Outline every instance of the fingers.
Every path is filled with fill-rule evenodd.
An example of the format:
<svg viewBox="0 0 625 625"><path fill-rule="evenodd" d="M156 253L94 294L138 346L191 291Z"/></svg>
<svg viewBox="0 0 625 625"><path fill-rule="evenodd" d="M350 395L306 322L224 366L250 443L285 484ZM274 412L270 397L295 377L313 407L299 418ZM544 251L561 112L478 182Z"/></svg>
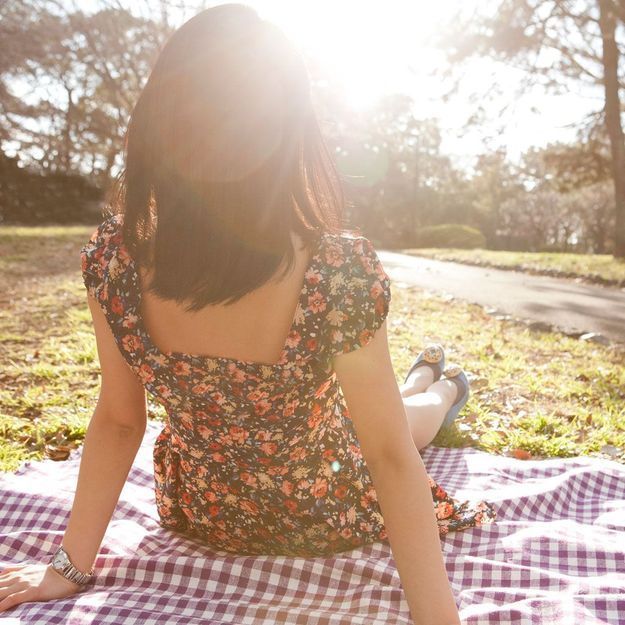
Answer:
<svg viewBox="0 0 625 625"><path fill-rule="evenodd" d="M24 567L26 565L22 564L19 564L21 565L15 565L7 567L4 567L0 568L0 577L1 577L6 573L15 571L20 569Z"/></svg>
<svg viewBox="0 0 625 625"><path fill-rule="evenodd" d="M32 589L26 585L26 588L23 583L21 584L14 584L9 588L8 592L0 591L0 597L3 597L0 601L0 612L11 608L23 602L31 600L32 593Z"/></svg>

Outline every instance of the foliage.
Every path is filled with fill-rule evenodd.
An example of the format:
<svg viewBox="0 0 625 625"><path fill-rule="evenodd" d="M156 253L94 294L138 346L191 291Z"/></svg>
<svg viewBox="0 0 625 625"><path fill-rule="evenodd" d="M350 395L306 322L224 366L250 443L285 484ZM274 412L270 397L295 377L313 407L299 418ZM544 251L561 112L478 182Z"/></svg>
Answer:
<svg viewBox="0 0 625 625"><path fill-rule="evenodd" d="M536 0L532 2L520 2L516 0L497 0L485 10L462 15L463 6L450 21L439 41L440 46L447 50L449 63L457 73L452 92L457 91L462 78L462 62L475 57L489 57L504 65L509 65L522 75L518 88L506 98L506 107L518 99L541 90L546 93L564 94L573 92L596 93L601 104L593 114L582 117L576 125L580 141L593 147L587 152L596 154L599 141L604 147L602 151L610 154L605 158L586 160L584 169L596 169L595 183L605 168L605 159L610 163L614 189L614 256L625 257L625 156L619 87L623 82L621 57L623 27L625 23L625 5L613 0L582 0L578 2L563 2L559 0ZM471 119L471 124L479 124L486 111L481 105ZM502 86L488 82L488 96ZM502 125L507 123L502 114Z"/></svg>
<svg viewBox="0 0 625 625"><path fill-rule="evenodd" d="M484 247L486 242L484 235L477 229L465 225L457 224L442 224L434 226L424 227L418 231L418 247L454 247L467 249Z"/></svg>
<svg viewBox="0 0 625 625"><path fill-rule="evenodd" d="M506 201L501 205L497 244L501 248L512 250L537 251L571 251L603 253L614 249L614 234L615 220L613 190L611 181L605 181L564 193L557 192L542 184L530 191L524 192Z"/></svg>
<svg viewBox="0 0 625 625"><path fill-rule="evenodd" d="M80 176L55 172L44 175L18 167L15 159L8 158L0 152L0 196L2 200L0 204L0 223L40 224L53 222L59 223L93 221L95 215L99 210L99 203L102 194L100 190L89 182L87 178ZM87 210L91 206L93 210Z"/></svg>

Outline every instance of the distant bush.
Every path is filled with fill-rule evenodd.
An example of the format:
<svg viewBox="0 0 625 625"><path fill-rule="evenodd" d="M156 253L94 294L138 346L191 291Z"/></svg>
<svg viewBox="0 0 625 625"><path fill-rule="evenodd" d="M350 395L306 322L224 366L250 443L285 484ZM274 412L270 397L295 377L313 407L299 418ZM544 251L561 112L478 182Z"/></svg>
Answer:
<svg viewBox="0 0 625 625"><path fill-rule="evenodd" d="M97 220L101 212L99 208L104 193L86 178L75 174L53 173L43 174L19 167L15 157L8 157L0 151L0 223L23 224L68 223L92 223Z"/></svg>
<svg viewBox="0 0 625 625"><path fill-rule="evenodd" d="M465 249L482 248L486 246L486 237L477 229L466 225L458 224L442 224L440 225L421 227L417 233L417 247L430 247L461 248Z"/></svg>

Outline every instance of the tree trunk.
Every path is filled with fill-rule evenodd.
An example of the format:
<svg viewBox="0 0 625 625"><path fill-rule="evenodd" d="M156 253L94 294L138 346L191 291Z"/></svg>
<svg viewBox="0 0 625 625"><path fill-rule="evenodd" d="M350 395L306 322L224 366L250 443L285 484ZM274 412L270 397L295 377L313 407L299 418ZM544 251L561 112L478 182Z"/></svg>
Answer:
<svg viewBox="0 0 625 625"><path fill-rule="evenodd" d="M612 171L615 195L616 224L614 256L624 258L625 254L625 147L620 115L620 105L618 71L619 51L615 40L616 26L616 12L612 0L599 0L599 21L602 37L603 51L602 58L604 73L603 79L605 95L605 112L606 128L610 142L612 161Z"/></svg>

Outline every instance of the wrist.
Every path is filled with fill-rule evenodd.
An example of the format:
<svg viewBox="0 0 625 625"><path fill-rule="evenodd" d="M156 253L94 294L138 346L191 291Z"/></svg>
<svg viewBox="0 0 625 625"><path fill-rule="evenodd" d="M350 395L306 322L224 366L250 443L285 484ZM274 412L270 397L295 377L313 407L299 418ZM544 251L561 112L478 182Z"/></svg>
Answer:
<svg viewBox="0 0 625 625"><path fill-rule="evenodd" d="M90 582L94 579L94 570L85 571L78 569L72 561L68 552L64 548L62 544L53 555L49 565L60 575L77 586L83 586Z"/></svg>

